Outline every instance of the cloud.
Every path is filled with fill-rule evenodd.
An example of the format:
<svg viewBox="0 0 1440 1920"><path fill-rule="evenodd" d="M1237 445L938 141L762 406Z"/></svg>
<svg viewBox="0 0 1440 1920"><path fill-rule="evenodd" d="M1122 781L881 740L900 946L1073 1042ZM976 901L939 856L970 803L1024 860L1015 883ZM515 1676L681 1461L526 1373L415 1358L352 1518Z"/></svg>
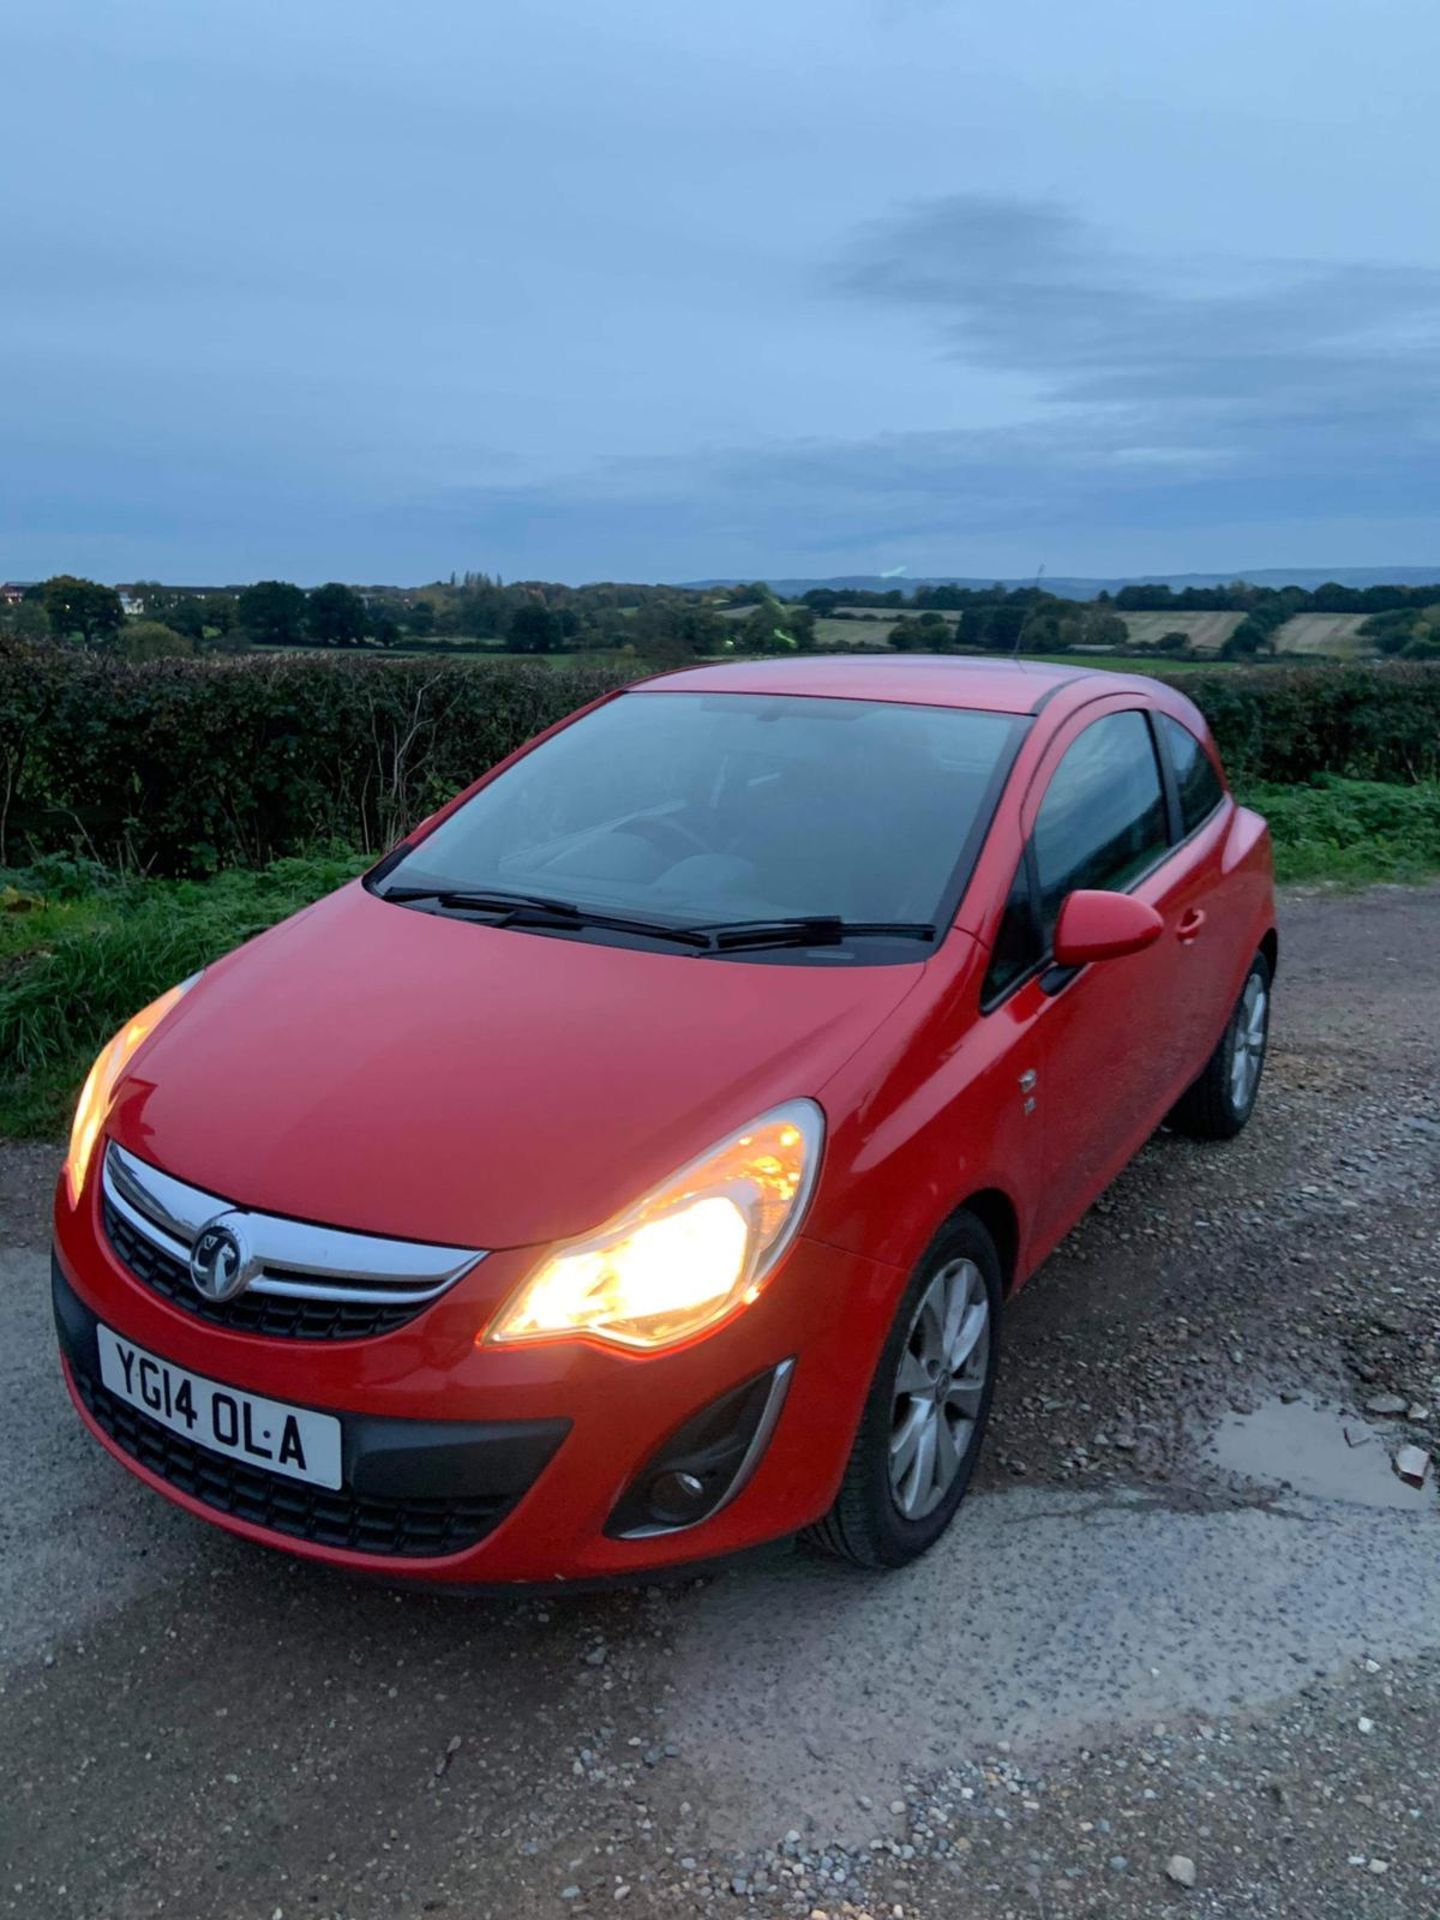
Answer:
<svg viewBox="0 0 1440 1920"><path fill-rule="evenodd" d="M827 276L841 295L930 315L946 353L974 365L1030 376L1053 403L1187 410L1217 408L1236 416L1323 423L1410 416L1440 388L1440 271L1368 264L1170 262L1129 256L1060 204L993 196L958 195L908 206L858 232Z"/></svg>
<svg viewBox="0 0 1440 1920"><path fill-rule="evenodd" d="M665 308L636 330L631 269L587 307L442 295L400 273L332 312L321 266L182 249L164 271L141 247L111 246L84 301L80 267L34 232L33 302L18 302L0 328L19 401L0 463L0 495L18 572L77 566L119 575L427 578L469 564L523 576L632 579L877 570L904 562L911 572L1090 572L1283 563L1403 562L1434 551L1424 511L1440 487L1440 271L1389 264L1141 257L1058 201L966 193L905 204L841 237L826 256L768 273L764 324L745 334L727 307L706 334L688 308ZM798 354L811 352L827 379L790 406ZM708 442L684 400L713 389L720 426ZM155 324L123 333L115 317L150 294L159 304ZM744 420L771 420L771 434L725 430L727 394ZM936 421L931 430L868 430L889 418ZM735 336L733 365L715 350Z"/></svg>
<svg viewBox="0 0 1440 1920"><path fill-rule="evenodd" d="M1428 428L1440 387L1440 272L1419 268L1278 261L1168 262L1129 256L1063 205L965 194L908 206L857 231L822 272L829 295L919 317L934 329L937 395L944 393L946 363L1021 379L1034 397L1014 424L802 441L607 463L545 488L480 490L441 508L534 554L607 540L617 568L633 575L647 548L697 572L746 571L746 555L780 555L797 571L833 560L837 571L913 555L912 567L983 571L974 554L1049 542L1082 569L1087 542L1125 528L1163 535L1253 528L1260 558L1344 562L1333 550L1337 525L1391 523L1412 539L1440 482L1440 439ZM1313 553L1263 551L1268 528L1290 543L1306 521L1317 527Z"/></svg>

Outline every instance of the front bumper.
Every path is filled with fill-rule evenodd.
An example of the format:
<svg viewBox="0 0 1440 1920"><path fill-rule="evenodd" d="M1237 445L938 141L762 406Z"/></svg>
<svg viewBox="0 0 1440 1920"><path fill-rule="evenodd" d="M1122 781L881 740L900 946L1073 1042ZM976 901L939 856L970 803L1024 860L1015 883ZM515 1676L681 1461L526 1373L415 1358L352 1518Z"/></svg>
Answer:
<svg viewBox="0 0 1440 1920"><path fill-rule="evenodd" d="M619 1576L736 1551L792 1532L823 1514L833 1500L904 1275L896 1270L800 1237L755 1303L719 1330L670 1352L641 1356L578 1340L500 1350L476 1344L487 1317L465 1280L408 1326L374 1338L306 1344L226 1331L179 1310L136 1280L110 1252L91 1202L76 1212L57 1200L54 1276L56 1316L71 1396L93 1435L142 1480L187 1510L239 1534L294 1553L377 1575L476 1584ZM167 1435L104 1392L94 1358L96 1320L173 1364L236 1388L339 1416L343 1431L343 1487L310 1493ZM739 1491L698 1523L616 1538L615 1513L643 1470L711 1402L790 1361L782 1407ZM487 1285L503 1260L522 1273L529 1254L491 1256Z"/></svg>

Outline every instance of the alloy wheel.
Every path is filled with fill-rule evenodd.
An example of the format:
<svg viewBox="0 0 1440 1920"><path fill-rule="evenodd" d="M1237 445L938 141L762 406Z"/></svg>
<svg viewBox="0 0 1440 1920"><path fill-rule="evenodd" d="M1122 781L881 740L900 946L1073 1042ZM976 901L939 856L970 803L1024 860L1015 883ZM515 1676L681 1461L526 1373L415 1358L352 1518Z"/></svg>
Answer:
<svg viewBox="0 0 1440 1920"><path fill-rule="evenodd" d="M1268 1017L1268 992L1264 981L1258 972L1251 974L1245 986L1236 1016L1235 1034L1230 1073L1231 1098L1237 1114L1245 1114L1254 1096L1261 1071L1266 1044Z"/></svg>
<svg viewBox="0 0 1440 1920"><path fill-rule="evenodd" d="M974 1437L987 1379L991 1337L989 1300L983 1275L974 1261L963 1257L939 1268L918 1303L896 1372L889 1456L890 1489L899 1512L909 1520L923 1519L939 1505L954 1484Z"/></svg>

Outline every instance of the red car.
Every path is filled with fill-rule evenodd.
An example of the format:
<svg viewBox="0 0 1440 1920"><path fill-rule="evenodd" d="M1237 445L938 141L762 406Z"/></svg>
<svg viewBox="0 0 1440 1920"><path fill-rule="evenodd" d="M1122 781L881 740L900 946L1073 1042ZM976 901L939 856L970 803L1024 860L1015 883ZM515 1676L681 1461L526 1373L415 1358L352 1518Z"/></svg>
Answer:
<svg viewBox="0 0 1440 1920"><path fill-rule="evenodd" d="M88 1428L130 1471L198 1517L296 1554L386 1575L480 1584L622 1574L722 1553L799 1530L863 1566L897 1566L931 1546L951 1520L975 1466L994 1386L1002 1305L1163 1120L1209 1139L1235 1135L1251 1113L1263 1064L1276 945L1267 826L1230 796L1200 713L1165 685L1075 667L933 658L823 658L681 670L603 699L530 743L418 829L371 872L168 992L110 1042L82 1092L55 1212L54 1296L66 1381Z"/></svg>

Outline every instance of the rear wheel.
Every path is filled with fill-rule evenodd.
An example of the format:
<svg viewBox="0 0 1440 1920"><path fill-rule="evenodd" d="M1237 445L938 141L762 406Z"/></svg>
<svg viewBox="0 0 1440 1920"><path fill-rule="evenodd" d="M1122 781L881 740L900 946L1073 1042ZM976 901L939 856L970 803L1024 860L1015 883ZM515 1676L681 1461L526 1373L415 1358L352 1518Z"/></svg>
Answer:
<svg viewBox="0 0 1440 1920"><path fill-rule="evenodd" d="M929 1548L948 1527L973 1474L989 1413L997 1364L1001 1269L994 1243L978 1219L962 1213L942 1231L906 1288L872 1384L838 1498L826 1517L806 1532L809 1542L867 1569L901 1566Z"/></svg>
<svg viewBox="0 0 1440 1920"><path fill-rule="evenodd" d="M1261 952L1255 955L1228 1025L1206 1067L1170 1113L1169 1123L1194 1138L1221 1140L1236 1137L1251 1116L1257 1097L1268 1043L1272 972L1268 958Z"/></svg>

